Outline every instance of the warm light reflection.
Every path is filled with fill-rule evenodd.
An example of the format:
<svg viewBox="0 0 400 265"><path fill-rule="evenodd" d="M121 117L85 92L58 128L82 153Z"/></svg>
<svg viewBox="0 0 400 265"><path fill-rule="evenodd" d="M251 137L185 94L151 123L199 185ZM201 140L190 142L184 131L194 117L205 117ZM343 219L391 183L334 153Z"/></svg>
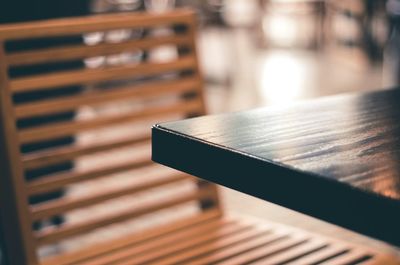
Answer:
<svg viewBox="0 0 400 265"><path fill-rule="evenodd" d="M263 18L262 24L263 32L267 35L268 39L272 40L285 46L290 46L295 43L299 33L298 30L298 25L297 27L298 22L292 18L284 16L278 15L270 15Z"/></svg>
<svg viewBox="0 0 400 265"><path fill-rule="evenodd" d="M297 59L289 54L284 52L278 52L271 54L261 63L260 70L260 78L259 76L261 94L269 104L284 104L292 101L300 97L303 89L305 89L308 76L308 71L303 62L301 62Z"/></svg>

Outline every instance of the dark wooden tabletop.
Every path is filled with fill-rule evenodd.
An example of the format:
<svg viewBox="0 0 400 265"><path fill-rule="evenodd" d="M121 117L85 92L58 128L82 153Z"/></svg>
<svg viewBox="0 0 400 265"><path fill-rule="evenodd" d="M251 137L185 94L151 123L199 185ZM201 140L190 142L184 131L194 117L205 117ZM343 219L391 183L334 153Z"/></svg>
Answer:
<svg viewBox="0 0 400 265"><path fill-rule="evenodd" d="M343 95L302 102L290 106L266 108L234 113L208 116L160 124L153 127L153 160L160 163L237 190L388 242L400 246L400 89L372 93Z"/></svg>

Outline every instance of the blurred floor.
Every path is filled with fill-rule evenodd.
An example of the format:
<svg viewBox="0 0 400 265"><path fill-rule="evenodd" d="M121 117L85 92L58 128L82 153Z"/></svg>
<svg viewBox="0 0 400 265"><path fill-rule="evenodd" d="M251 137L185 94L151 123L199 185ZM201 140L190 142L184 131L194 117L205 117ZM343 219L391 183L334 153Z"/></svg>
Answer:
<svg viewBox="0 0 400 265"><path fill-rule="evenodd" d="M251 32L245 29L233 29L207 28L199 35L199 44L200 58L207 86L209 109L211 113L225 112L278 104L286 104L296 100L301 100L347 92L363 92L382 88L382 65L371 66L349 58L349 62L346 62L335 54L335 51L319 51L303 49L266 49L258 48Z"/></svg>
<svg viewBox="0 0 400 265"><path fill-rule="evenodd" d="M251 31L244 29L205 28L199 36L199 53L206 81L207 100L209 112L216 113L240 110L277 104L286 104L298 100L303 100L347 92L363 92L384 88L382 84L382 69L381 65L372 66L363 61L347 61L338 59L334 51L323 51L287 49L266 49L258 48ZM226 207L228 211L246 214L306 229L315 232L389 251L396 252L396 250L386 244L354 233L284 208L229 189L223 188L221 193Z"/></svg>

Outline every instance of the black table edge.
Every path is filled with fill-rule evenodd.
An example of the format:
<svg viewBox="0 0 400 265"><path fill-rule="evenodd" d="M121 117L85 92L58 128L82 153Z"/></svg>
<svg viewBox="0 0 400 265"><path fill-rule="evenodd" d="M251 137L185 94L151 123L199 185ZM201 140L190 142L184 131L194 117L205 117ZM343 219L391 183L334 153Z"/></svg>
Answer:
<svg viewBox="0 0 400 265"><path fill-rule="evenodd" d="M340 182L272 163L250 155L218 146L202 140L167 129L161 125L152 126L152 160L158 163L245 193L250 194L265 200L369 236L400 246L400 221L399 202L360 190ZM252 174L251 181L242 181L248 174Z"/></svg>

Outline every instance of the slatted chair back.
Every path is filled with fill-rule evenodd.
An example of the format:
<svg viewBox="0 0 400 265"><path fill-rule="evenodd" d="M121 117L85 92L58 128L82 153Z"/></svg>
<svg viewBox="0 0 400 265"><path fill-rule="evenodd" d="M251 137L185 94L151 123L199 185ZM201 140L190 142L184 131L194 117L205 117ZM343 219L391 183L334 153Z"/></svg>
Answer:
<svg viewBox="0 0 400 265"><path fill-rule="evenodd" d="M0 28L1 169L1 215L6 247L11 264L39 264L37 250L41 246L52 244L130 219L147 216L151 213L189 204L200 206L200 211L210 208L219 209L216 186L196 180L186 174L164 170L150 161L150 124L171 119L176 119L205 113L202 88L202 80L195 51L195 33L196 23L194 14L188 10L177 10L166 14L153 14L139 13L106 15L3 25ZM67 161L76 161L73 170L47 175L31 180L26 179L25 172L56 166ZM53 217L79 212L77 220L51 227L38 231L32 230L32 223ZM59 140L69 136L77 137L72 144L22 154L22 148ZM22 43L27 40L48 40L72 38L83 38L85 43L74 42L26 48ZM79 191L57 199L36 204L29 204L29 198L65 189ZM47 71L25 75L13 75L12 70L47 65ZM69 119L40 122L41 117L66 113L71 111L76 115ZM68 63L76 61L85 62L83 66L66 70L48 66L53 64ZM120 197L128 207L116 209L112 206L97 207L101 204L113 202ZM21 120L38 118L38 122L30 126L20 126ZM94 209L107 209L100 217L91 218ZM61 91L75 86L82 88L68 94ZM27 101L14 99L25 94L32 100ZM170 192L175 187L181 188L186 185L191 185L187 189ZM134 200L134 204L128 204L128 197ZM92 190L98 182L103 184Z"/></svg>

